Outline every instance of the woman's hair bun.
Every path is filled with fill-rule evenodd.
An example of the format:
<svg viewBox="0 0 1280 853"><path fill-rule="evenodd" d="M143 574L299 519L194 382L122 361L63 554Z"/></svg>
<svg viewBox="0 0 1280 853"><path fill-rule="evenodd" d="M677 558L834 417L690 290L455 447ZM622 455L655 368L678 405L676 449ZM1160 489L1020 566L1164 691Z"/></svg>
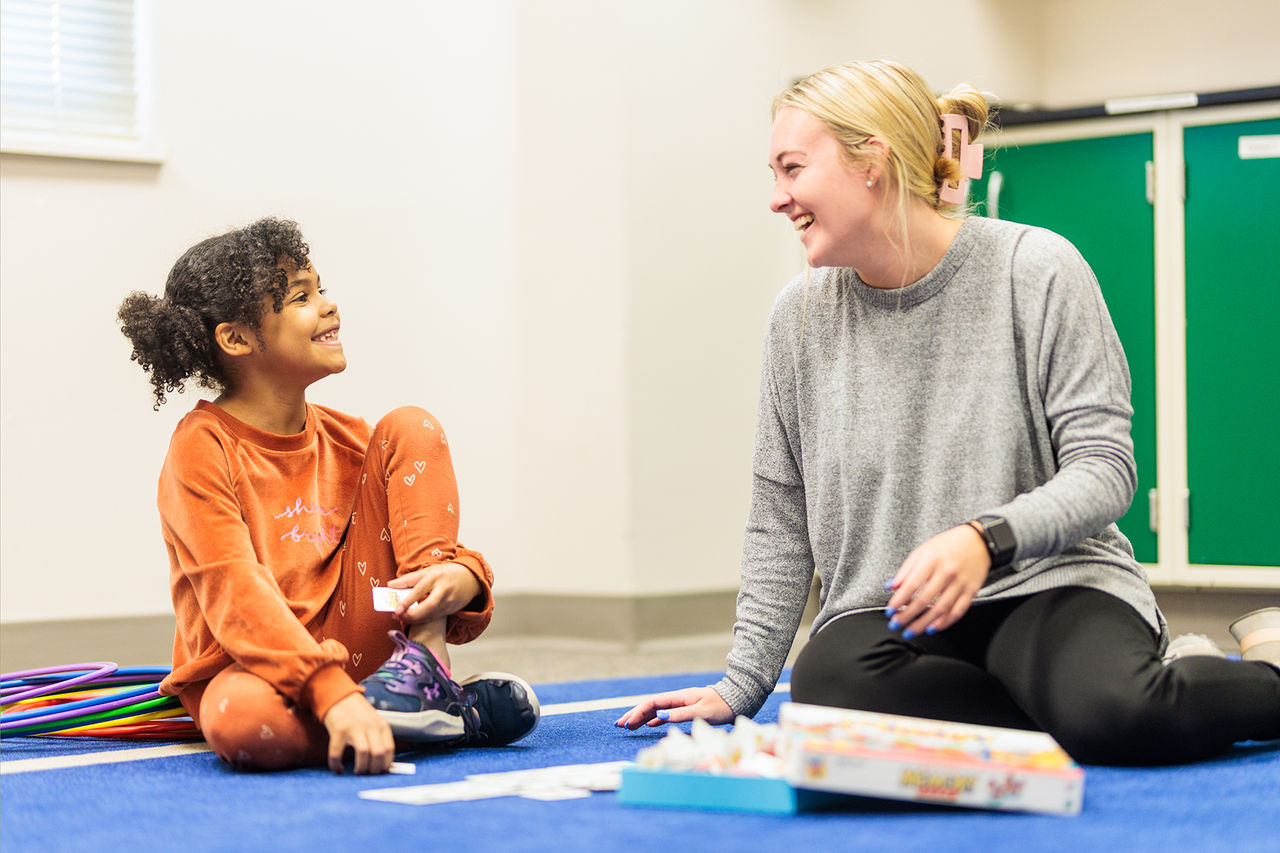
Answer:
<svg viewBox="0 0 1280 853"><path fill-rule="evenodd" d="M990 113L990 107L987 97L975 88L966 84L955 86L951 91L936 100L941 114L955 114L963 116L968 120L970 141L975 140L988 125Z"/></svg>
<svg viewBox="0 0 1280 853"><path fill-rule="evenodd" d="M935 183L939 186L948 183L957 183L964 177L960 163L957 159L947 157L943 154L939 154L935 159L934 166L934 173Z"/></svg>

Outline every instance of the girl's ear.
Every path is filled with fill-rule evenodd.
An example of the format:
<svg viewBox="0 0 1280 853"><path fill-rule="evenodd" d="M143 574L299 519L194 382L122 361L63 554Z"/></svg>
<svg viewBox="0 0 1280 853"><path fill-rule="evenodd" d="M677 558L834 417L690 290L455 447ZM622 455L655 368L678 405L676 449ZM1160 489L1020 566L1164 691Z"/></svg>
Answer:
<svg viewBox="0 0 1280 853"><path fill-rule="evenodd" d="M218 350L228 356L235 357L251 354L254 350L252 343L253 337L250 331L243 325L239 323L224 323L218 325L214 331L214 340Z"/></svg>

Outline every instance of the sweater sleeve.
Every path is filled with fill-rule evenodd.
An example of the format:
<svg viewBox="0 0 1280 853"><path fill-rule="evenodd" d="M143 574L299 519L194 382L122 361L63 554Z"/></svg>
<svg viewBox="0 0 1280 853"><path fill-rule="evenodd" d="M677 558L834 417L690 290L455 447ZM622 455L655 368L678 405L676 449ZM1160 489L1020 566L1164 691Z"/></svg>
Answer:
<svg viewBox="0 0 1280 853"><path fill-rule="evenodd" d="M317 642L303 626L268 568L259 562L237 498L230 455L213 430L199 429L176 435L159 483L159 508L172 562L171 583L180 636L186 639L190 659L169 677L176 684L201 679L224 654L293 700L321 714L344 695L360 690L338 665L345 660L346 650L336 640ZM304 692L312 678L327 667L323 675Z"/></svg>
<svg viewBox="0 0 1280 853"><path fill-rule="evenodd" d="M480 552L465 548L459 542L457 546L453 561L466 567L476 578L481 586L481 591L466 608L449 616L447 622L446 641L451 644L462 644L476 639L485 629L492 619L493 607L492 587L494 580L493 570Z"/></svg>
<svg viewBox="0 0 1280 853"><path fill-rule="evenodd" d="M770 344L766 340L753 467L753 487L744 547L733 644L728 658L726 676L714 686L735 714L754 715L762 706L778 680L800 624L814 572L807 520L803 476L797 461L800 449L792 444L784 415L787 409L774 374Z"/></svg>
<svg viewBox="0 0 1280 853"><path fill-rule="evenodd" d="M1017 539L1016 561L1051 556L1100 531L1123 515L1133 499L1137 481L1131 434L1130 378L1125 356L1096 280L1086 262L1068 242L1043 231L1040 236L1054 240L1048 247L1035 238L1024 240L1014 260L1015 287L1020 276L1044 282L1043 316L1039 320L1038 351L1030 351L1058 470L1042 485L991 511L1006 518Z"/></svg>

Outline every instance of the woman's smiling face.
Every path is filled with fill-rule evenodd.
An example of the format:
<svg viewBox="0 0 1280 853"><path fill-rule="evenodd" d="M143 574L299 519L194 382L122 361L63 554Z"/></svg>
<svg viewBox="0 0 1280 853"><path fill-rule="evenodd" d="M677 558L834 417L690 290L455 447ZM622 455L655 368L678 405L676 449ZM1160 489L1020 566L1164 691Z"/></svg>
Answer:
<svg viewBox="0 0 1280 853"><path fill-rule="evenodd" d="M821 121L803 110L789 107L780 109L774 122L770 145L770 167L776 181L769 208L788 217L800 232L809 265L815 267L854 266L859 242L876 219L879 205L874 188L868 187L869 173L867 168L850 167L840 144Z"/></svg>

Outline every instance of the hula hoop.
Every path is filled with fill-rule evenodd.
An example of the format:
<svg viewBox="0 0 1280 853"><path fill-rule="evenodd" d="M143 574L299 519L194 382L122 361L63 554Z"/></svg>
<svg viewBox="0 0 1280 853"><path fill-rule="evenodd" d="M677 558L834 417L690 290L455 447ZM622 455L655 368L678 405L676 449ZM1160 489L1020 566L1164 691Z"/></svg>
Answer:
<svg viewBox="0 0 1280 853"><path fill-rule="evenodd" d="M92 707L80 712L72 711L50 714L43 718L8 723L8 728L0 728L5 734L29 734L51 730L59 730L78 727L88 724L125 718L159 705L173 707L168 697L160 697L154 690L141 696L110 703L113 707L103 706L95 711Z"/></svg>
<svg viewBox="0 0 1280 853"><path fill-rule="evenodd" d="M85 733L109 727L113 728L117 726L128 726L175 717L175 710L171 708L162 708L145 713L136 713L130 716L124 716L117 719L107 720L69 729L63 731L68 734Z"/></svg>
<svg viewBox="0 0 1280 853"><path fill-rule="evenodd" d="M199 737L199 733L175 696L161 696L158 690L161 680L172 671L165 667L119 668L115 663L98 662L26 670L0 675L0 735L7 737L47 736L110 737L168 739Z"/></svg>
<svg viewBox="0 0 1280 853"><path fill-rule="evenodd" d="M114 710L135 702L160 696L153 684L94 699L88 699L30 711L6 715L5 721L0 724L0 732L14 727L18 722L36 719L52 722L68 719L77 716L81 710L94 709L101 711Z"/></svg>
<svg viewBox="0 0 1280 853"><path fill-rule="evenodd" d="M93 689L99 685L156 683L172 672L168 667L135 667L133 668L119 668L110 674L84 682L82 689ZM54 674L16 678L21 673L11 673L0 676L0 697L5 697L11 694L33 686L53 683L64 688L58 693L69 693L68 688L73 686L66 677ZM8 705L15 702L30 701L20 696L0 699L0 704ZM85 665L77 665L72 671L82 670Z"/></svg>
<svg viewBox="0 0 1280 853"><path fill-rule="evenodd" d="M42 683L50 681L64 681L68 672L89 670L101 668L104 664L80 663L78 664L6 673L0 675L0 686L10 688L21 683ZM106 679L129 677L163 677L171 672L171 668L166 666L121 667L111 662L105 662L106 667L114 667L113 672L101 678Z"/></svg>
<svg viewBox="0 0 1280 853"><path fill-rule="evenodd" d="M101 732L95 731L80 731L72 730L55 732L45 736L50 737L123 739L127 740L146 739L182 740L201 739L202 735L189 720L155 720L134 725L121 725Z"/></svg>
<svg viewBox="0 0 1280 853"><path fill-rule="evenodd" d="M60 687L67 687L91 681L97 677L108 676L117 671L117 664L110 662L94 663L42 668L5 674L3 680L22 679L32 676L37 677L62 672L80 672L90 668L96 668L95 670L69 679L56 681L48 688L41 686L15 696L7 697L5 704L56 691Z"/></svg>

